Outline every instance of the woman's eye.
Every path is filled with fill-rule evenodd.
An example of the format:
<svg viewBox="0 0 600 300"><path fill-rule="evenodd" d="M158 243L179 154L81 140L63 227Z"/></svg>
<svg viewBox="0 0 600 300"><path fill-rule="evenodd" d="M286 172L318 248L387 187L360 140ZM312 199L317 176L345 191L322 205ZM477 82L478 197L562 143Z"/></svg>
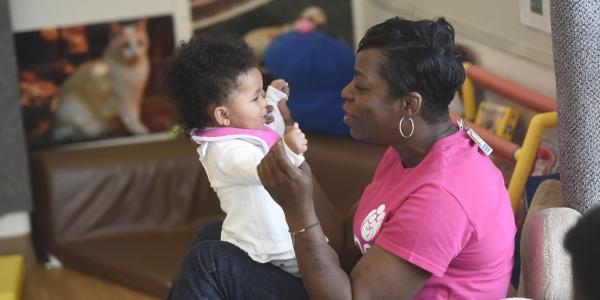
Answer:
<svg viewBox="0 0 600 300"><path fill-rule="evenodd" d="M354 86L356 90L362 91L366 90L366 88L359 85L356 85Z"/></svg>

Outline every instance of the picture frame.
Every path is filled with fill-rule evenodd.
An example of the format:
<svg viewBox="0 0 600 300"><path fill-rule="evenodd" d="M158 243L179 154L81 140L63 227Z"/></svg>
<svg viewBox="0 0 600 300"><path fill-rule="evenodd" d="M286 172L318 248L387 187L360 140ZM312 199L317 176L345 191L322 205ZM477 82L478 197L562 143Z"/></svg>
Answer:
<svg viewBox="0 0 600 300"><path fill-rule="evenodd" d="M108 20L129 19L169 14L173 16L174 22L175 42L188 40L192 34L192 29L189 0L129 0L125 1L113 0L94 1L90 0L59 0L47 1L25 0L10 0L9 5L13 32L17 33L35 30L46 27L57 27L78 24L100 23Z"/></svg>
<svg viewBox="0 0 600 300"><path fill-rule="evenodd" d="M143 22L149 38L150 49L146 59L150 68L148 77L154 82L147 80L144 95L151 89L157 90L159 73L156 66L165 63L179 42L188 40L192 33L189 4L189 0L141 0L119 1L113 0L101 1L85 1L63 0L51 1L11 0L10 5L11 19L17 52L19 58L19 43L22 36L38 32L42 36L47 30L49 34L60 32L60 38L64 40L68 33L87 29L86 33L91 39L108 35L109 28L112 39L115 25L125 28L136 27L133 25ZM33 148L62 145L85 147L98 147L126 143L130 143L169 138L168 128L165 119L160 126L148 126L149 130L136 132L125 122L120 133L100 135L96 138L87 136L64 140L58 140L55 133L41 132L49 126L57 127L56 116L46 117L45 122L52 125L39 124L38 120L31 121L31 110L27 110L23 104L31 104L31 99L27 100L27 93L23 91L24 82L30 74L23 74L22 69L19 65L21 100L29 148ZM63 86L70 77L54 81L54 87L51 86L53 80L46 80L48 84L38 84L32 89L36 91L41 87L45 87L53 93L55 98L63 98ZM156 31L163 32L160 41L169 45L159 47L151 43ZM91 59L98 60L97 48L94 55L86 54ZM174 112L169 112L170 122L175 123ZM88 61L84 61L79 64L71 64L78 68L84 66ZM76 69L68 75L72 76L80 70ZM61 100L52 102L61 104L67 101ZM39 118L39 109L33 115ZM111 40L105 38L106 47ZM51 113L57 114L55 106ZM149 110L141 109L143 114ZM166 105L161 105L163 112ZM167 97L162 95L166 103ZM42 48L40 52L47 50ZM48 111L52 108L44 108Z"/></svg>
<svg viewBox="0 0 600 300"><path fill-rule="evenodd" d="M272 1L273 0L187 0L190 2L192 26L194 30L201 29L227 20L251 11Z"/></svg>

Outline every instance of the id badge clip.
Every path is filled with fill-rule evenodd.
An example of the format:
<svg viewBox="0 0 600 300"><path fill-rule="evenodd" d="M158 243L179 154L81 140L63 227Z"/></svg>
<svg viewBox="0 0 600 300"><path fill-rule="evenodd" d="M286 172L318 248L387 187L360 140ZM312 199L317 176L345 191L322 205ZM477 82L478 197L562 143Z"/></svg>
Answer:
<svg viewBox="0 0 600 300"><path fill-rule="evenodd" d="M469 137L475 142L482 151L482 152L488 156L493 152L493 150L476 132L472 129L464 126L464 122L462 118L457 122L460 129L460 130L464 130Z"/></svg>

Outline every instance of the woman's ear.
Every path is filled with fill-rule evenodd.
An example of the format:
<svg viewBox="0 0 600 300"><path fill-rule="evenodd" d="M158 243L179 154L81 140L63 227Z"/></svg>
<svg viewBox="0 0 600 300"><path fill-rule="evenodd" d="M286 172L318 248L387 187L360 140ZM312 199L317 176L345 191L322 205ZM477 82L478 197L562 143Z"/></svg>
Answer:
<svg viewBox="0 0 600 300"><path fill-rule="evenodd" d="M404 115L409 116L414 116L418 114L421 108L422 104L422 96L417 92L410 92L407 96L402 103L402 110L404 111Z"/></svg>
<svg viewBox="0 0 600 300"><path fill-rule="evenodd" d="M220 126L229 126L230 124L230 120L228 116L228 109L224 106L217 106L213 111L213 117L216 123Z"/></svg>

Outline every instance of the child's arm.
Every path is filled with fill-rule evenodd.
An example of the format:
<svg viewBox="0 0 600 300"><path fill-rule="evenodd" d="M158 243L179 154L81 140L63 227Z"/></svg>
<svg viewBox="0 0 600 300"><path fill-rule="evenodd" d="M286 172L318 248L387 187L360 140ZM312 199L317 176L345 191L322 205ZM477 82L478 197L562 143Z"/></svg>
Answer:
<svg viewBox="0 0 600 300"><path fill-rule="evenodd" d="M298 123L294 123L292 127L287 127L283 138L286 145L296 154L301 155L307 151L307 146L308 142L306 138L304 133L299 129Z"/></svg>
<svg viewBox="0 0 600 300"><path fill-rule="evenodd" d="M307 150L307 146L308 142L304 133L300 129L297 123L295 123L291 126L286 126L286 132L283 138L284 144L285 153L288 158L295 166L299 167L303 163L305 159L303 155Z"/></svg>

